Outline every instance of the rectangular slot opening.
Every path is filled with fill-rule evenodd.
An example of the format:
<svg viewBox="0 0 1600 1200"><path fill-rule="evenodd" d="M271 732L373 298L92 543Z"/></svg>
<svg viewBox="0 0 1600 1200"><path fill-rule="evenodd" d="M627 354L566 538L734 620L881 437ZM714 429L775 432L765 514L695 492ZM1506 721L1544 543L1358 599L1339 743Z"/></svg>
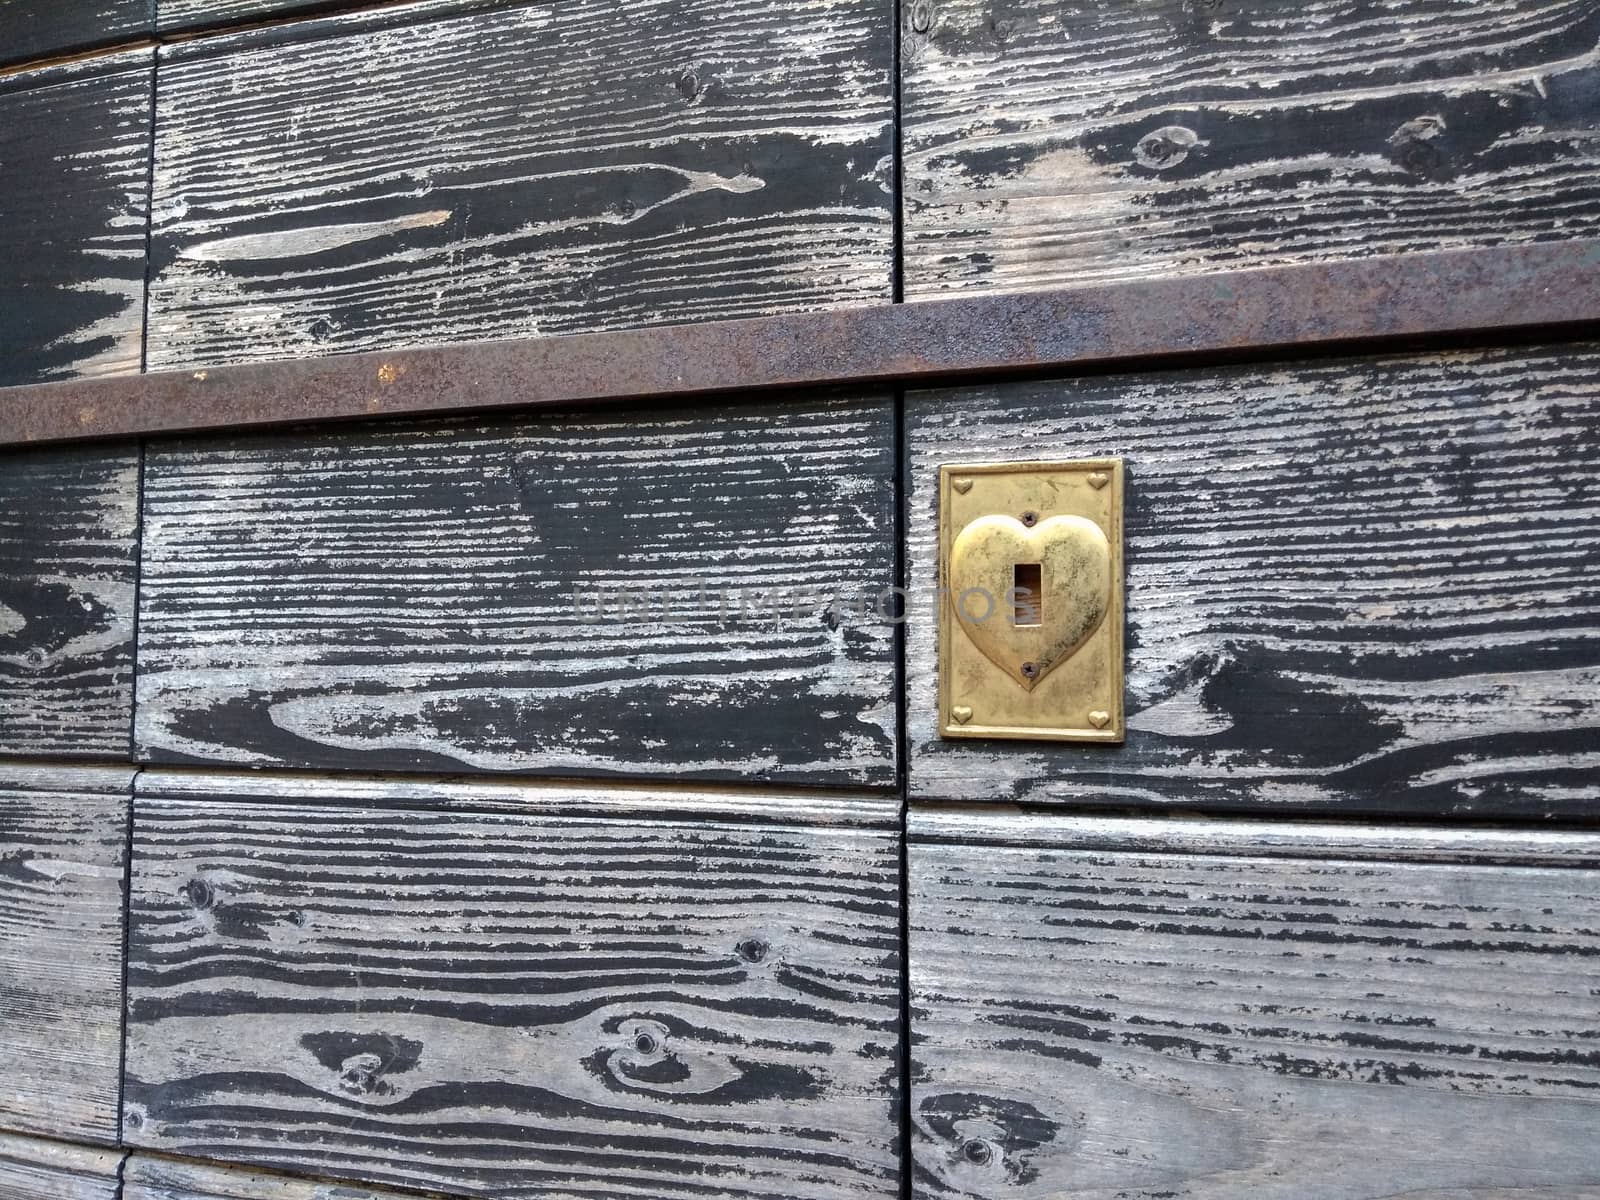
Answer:
<svg viewBox="0 0 1600 1200"><path fill-rule="evenodd" d="M1042 623L1042 568L1040 563L1019 563L1014 566L1014 580L1012 593L1014 626L1036 626Z"/></svg>

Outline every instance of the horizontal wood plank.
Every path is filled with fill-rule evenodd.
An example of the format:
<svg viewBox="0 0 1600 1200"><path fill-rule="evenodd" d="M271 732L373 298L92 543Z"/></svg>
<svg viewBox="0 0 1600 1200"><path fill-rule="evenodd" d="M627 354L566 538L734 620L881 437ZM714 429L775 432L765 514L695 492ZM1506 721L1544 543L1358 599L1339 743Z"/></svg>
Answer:
<svg viewBox="0 0 1600 1200"><path fill-rule="evenodd" d="M1571 236L1600 228L1599 10L1588 0L1343 0L1291 6L1260 0L1130 0L1062 5L1049 0L920 0L904 5L905 291L914 298L959 288L1025 289L1095 279Z"/></svg>
<svg viewBox="0 0 1600 1200"><path fill-rule="evenodd" d="M1124 375L913 393L908 399L909 569L913 602L906 640L911 791L923 798L1242 810L1593 818L1600 723L1600 554L1590 533L1600 519L1598 350L1588 345ZM1127 741L1123 747L940 741L936 713L937 466L949 462L1073 459L1118 454L1127 459Z"/></svg>
<svg viewBox="0 0 1600 1200"><path fill-rule="evenodd" d="M1450 825L1287 820L1274 816L1255 819L1183 815L1115 816L1032 809L1027 812L989 804L941 805L914 806L906 814L908 835L915 840L964 844L1004 840L1007 845L1052 848L1070 844L1074 849L1187 855L1248 852L1252 857L1333 858L1355 861L1464 863L1600 869L1600 828L1511 825L1492 827L1472 822Z"/></svg>
<svg viewBox="0 0 1600 1200"><path fill-rule="evenodd" d="M0 252L7 266L0 283L0 387L139 370L141 365L152 98L153 50L124 53L93 64L93 69L50 70L0 81L0 161L10 185L0 189Z"/></svg>
<svg viewBox="0 0 1600 1200"><path fill-rule="evenodd" d="M117 1140L123 973L123 889L133 768L58 768L0 764L0 1080L0 1127L83 1141L113 1143Z"/></svg>
<svg viewBox="0 0 1600 1200"><path fill-rule="evenodd" d="M169 55L180 57L210 56L252 46L283 45L293 41L311 40L511 7L527 0L266 0L158 0L157 25L160 33L188 35L167 41ZM187 40L204 34L204 41L191 43Z"/></svg>
<svg viewBox="0 0 1600 1200"><path fill-rule="evenodd" d="M152 367L187 367L349 350L581 331L814 309L890 299L891 14L876 0L832 0L777 15L763 4L680 0L569 0L289 42L175 48L164 63L159 101L149 356Z"/></svg>
<svg viewBox="0 0 1600 1200"><path fill-rule="evenodd" d="M914 1194L1022 1200L1369 1200L1600 1196L1600 1161L1592 1151L1600 1081L1593 964L1599 951L1600 874L1586 870L1252 858L1249 839L1218 837L1207 855L1120 853L971 842L910 845ZM1026 819L992 823L993 837L1007 839Z"/></svg>
<svg viewBox="0 0 1600 1200"><path fill-rule="evenodd" d="M124 1156L121 1152L93 1149L55 1141L46 1141L0 1132L0 1195L9 1200L119 1200L118 1171Z"/></svg>
<svg viewBox="0 0 1600 1200"><path fill-rule="evenodd" d="M95 446L0 454L0 753L18 756L128 757L131 737L139 462L137 447L111 449Z"/></svg>
<svg viewBox="0 0 1600 1200"><path fill-rule="evenodd" d="M308 804L257 806L140 795L135 828L124 1137L144 1148L365 1181L500 1197L849 1197L898 1195L899 835L888 831L386 810L340 806L338 782L306 781Z"/></svg>
<svg viewBox="0 0 1600 1200"><path fill-rule="evenodd" d="M889 790L869 793L807 788L765 791L745 786L700 786L669 780L654 782L608 782L602 787L572 781L513 779L479 776L379 776L341 775L332 802L351 806L400 810L417 808L478 813L488 812L567 817L618 817L637 820L710 819L730 821L900 829L902 806L899 797ZM298 772L274 771L244 774L218 769L150 768L140 776L144 794L184 800L219 800L247 805L304 804L326 798L323 790L307 785L317 777Z"/></svg>
<svg viewBox="0 0 1600 1200"><path fill-rule="evenodd" d="M872 606L893 574L893 413L888 399L822 398L747 407L543 416L152 445L147 457L137 724L140 754L154 760L395 769L670 774L681 778L887 785L894 781L893 631Z"/></svg>
<svg viewBox="0 0 1600 1200"><path fill-rule="evenodd" d="M412 1194L354 1186L346 1182L332 1183L138 1154L129 1157L123 1172L124 1186L119 1200L406 1200Z"/></svg>
<svg viewBox="0 0 1600 1200"><path fill-rule="evenodd" d="M331 0L157 0L157 23L162 32L194 30L224 30L231 26L269 20L286 19L328 10ZM427 9L429 4L399 6Z"/></svg>
<svg viewBox="0 0 1600 1200"><path fill-rule="evenodd" d="M71 0L5 0L0 5L0 65L21 64L98 46L107 46L134 40L151 32L154 0Z"/></svg>

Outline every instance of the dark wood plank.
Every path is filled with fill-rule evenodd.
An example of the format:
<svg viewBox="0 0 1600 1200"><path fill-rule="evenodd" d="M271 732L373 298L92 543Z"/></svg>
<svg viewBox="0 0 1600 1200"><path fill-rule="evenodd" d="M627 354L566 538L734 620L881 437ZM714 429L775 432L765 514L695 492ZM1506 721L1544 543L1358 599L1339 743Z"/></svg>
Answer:
<svg viewBox="0 0 1600 1200"><path fill-rule="evenodd" d="M912 792L918 796L1126 806L1461 815L1594 816L1600 698L1600 552L1591 533L1600 517L1600 392L1597 347L1589 345L1114 376L913 394L908 400L909 569L914 595L906 645ZM941 462L1075 458L1121 454L1127 458L1127 745L1114 748L1035 743L942 742L936 735L936 469Z"/></svg>
<svg viewBox="0 0 1600 1200"><path fill-rule="evenodd" d="M228 30L253 30L264 25L292 22L292 27L277 29L265 37L276 42L316 38L332 32L376 29L476 11L507 7L523 0L157 0L157 28L163 33L206 34L211 37Z"/></svg>
<svg viewBox="0 0 1600 1200"><path fill-rule="evenodd" d="M284 44L246 40L175 51L163 69L159 103L150 353L152 367L181 367L421 343L580 331L822 308L890 298L891 9L875 0L833 0L776 14L751 0L631 0L626 6L569 0Z"/></svg>
<svg viewBox="0 0 1600 1200"><path fill-rule="evenodd" d="M157 0L157 23L162 32L197 29L218 30L234 25L257 21L293 17L331 8L328 0Z"/></svg>
<svg viewBox="0 0 1600 1200"><path fill-rule="evenodd" d="M132 768L30 767L0 764L0 1079L0 1127L84 1141L113 1143L117 1140L123 958L123 894Z"/></svg>
<svg viewBox="0 0 1600 1200"><path fill-rule="evenodd" d="M139 461L137 448L87 447L15 452L0 455L0 754L127 758L131 732Z"/></svg>
<svg viewBox="0 0 1600 1200"><path fill-rule="evenodd" d="M920 0L904 5L905 287L911 297L970 287L1021 289L1103 278L1577 235L1600 227L1600 109L1595 99L1600 78L1600 12L1590 0L1342 0L1290 7L1272 0L1133 0L1061 4L1048 0Z"/></svg>
<svg viewBox="0 0 1600 1200"><path fill-rule="evenodd" d="M1599 951L1600 872L1581 870L1254 857L1251 837L1219 835L1203 855L1077 850L1070 834L1049 845L1049 817L990 818L987 843L937 841L940 819L919 820L910 851L914 1191L915 1195L1090 1200L1371 1200L1600 1197L1600 1161L1592 1146L1600 1105L1594 963Z"/></svg>
<svg viewBox="0 0 1600 1200"><path fill-rule="evenodd" d="M271 43L275 46L337 34L402 26L461 14L507 8L523 0L354 0L239 0L158 0L155 23L162 34L207 35L242 34L247 36L225 44L231 46ZM181 53L211 54L211 48L189 47Z"/></svg>
<svg viewBox="0 0 1600 1200"><path fill-rule="evenodd" d="M873 611L830 612L832 598L869 602L893 579L893 407L887 400L812 399L759 406L576 414L152 445L146 471L137 737L141 755L156 760L399 769L671 774L683 778L886 785L894 781L893 630Z"/></svg>
<svg viewBox="0 0 1600 1200"><path fill-rule="evenodd" d="M124 1137L145 1148L367 1181L499 1197L850 1197L898 1195L899 861L897 832L718 821L595 820L518 814L351 807L336 780L306 779L303 804L231 804L225 779L210 800L162 798L163 776L142 778L135 823Z"/></svg>
<svg viewBox="0 0 1600 1200"><path fill-rule="evenodd" d="M410 1194L341 1184L335 1185L272 1174L153 1157L141 1154L129 1157L124 1172L124 1184L120 1200L405 1200Z"/></svg>
<svg viewBox="0 0 1600 1200"><path fill-rule="evenodd" d="M0 4L0 65L20 64L97 46L108 46L137 39L152 32L154 0L41 0L3 0Z"/></svg>
<svg viewBox="0 0 1600 1200"><path fill-rule="evenodd" d="M0 79L0 173L14 184L0 190L0 254L7 265L0 283L0 386L136 371L140 368L145 269L153 50L122 53L87 65L51 69Z"/></svg>
<svg viewBox="0 0 1600 1200"><path fill-rule="evenodd" d="M9 1200L119 1200L118 1171L124 1155L119 1152L91 1149L61 1142L43 1141L0 1132L0 1195Z"/></svg>

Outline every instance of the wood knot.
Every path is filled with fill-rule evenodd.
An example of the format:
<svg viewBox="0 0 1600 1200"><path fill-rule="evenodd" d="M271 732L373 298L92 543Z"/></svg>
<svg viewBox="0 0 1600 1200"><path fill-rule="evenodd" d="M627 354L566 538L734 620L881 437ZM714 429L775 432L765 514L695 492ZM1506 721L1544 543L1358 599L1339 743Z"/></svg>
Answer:
<svg viewBox="0 0 1600 1200"><path fill-rule="evenodd" d="M339 1090L352 1097L395 1096L398 1091L388 1078L414 1069L422 1059L422 1043L397 1035L383 1034L361 1034L331 1031L303 1035L299 1043L312 1053L319 1063L333 1073Z"/></svg>
<svg viewBox="0 0 1600 1200"><path fill-rule="evenodd" d="M1448 129L1444 119L1436 115L1426 115L1404 122L1387 139L1390 160L1412 175L1431 177L1437 175L1445 165L1446 159L1440 140Z"/></svg>
<svg viewBox="0 0 1600 1200"><path fill-rule="evenodd" d="M1162 127L1147 134L1139 140L1134 151L1134 160L1137 165L1154 170L1169 169L1183 163L1195 147L1203 147L1206 143L1201 140L1195 131L1184 126L1172 125Z"/></svg>
<svg viewBox="0 0 1600 1200"><path fill-rule="evenodd" d="M920 34L925 34L930 31L933 21L933 8L929 0L916 0L911 9L911 26L914 31Z"/></svg>
<svg viewBox="0 0 1600 1200"><path fill-rule="evenodd" d="M767 957L770 948L767 942L759 938L751 937L742 941L737 945L736 950L740 958L747 963L756 964L761 962Z"/></svg>
<svg viewBox="0 0 1600 1200"><path fill-rule="evenodd" d="M339 1085L342 1090L353 1095L367 1095L380 1090L379 1080L383 1070L383 1060L379 1055L372 1053L359 1053L340 1062L339 1069Z"/></svg>

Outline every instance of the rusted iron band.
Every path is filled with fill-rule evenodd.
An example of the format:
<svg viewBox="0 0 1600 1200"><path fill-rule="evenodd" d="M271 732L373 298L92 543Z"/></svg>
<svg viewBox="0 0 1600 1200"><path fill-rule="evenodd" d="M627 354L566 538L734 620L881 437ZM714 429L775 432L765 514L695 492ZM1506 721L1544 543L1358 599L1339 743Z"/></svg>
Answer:
<svg viewBox="0 0 1600 1200"><path fill-rule="evenodd" d="M0 390L0 444L23 444L333 420L691 396L849 383L918 383L1251 349L1261 351L1430 335L1600 322L1600 239L1439 252L1112 283L1019 294L976 294L906 304L581 335L467 344L56 383Z"/></svg>

